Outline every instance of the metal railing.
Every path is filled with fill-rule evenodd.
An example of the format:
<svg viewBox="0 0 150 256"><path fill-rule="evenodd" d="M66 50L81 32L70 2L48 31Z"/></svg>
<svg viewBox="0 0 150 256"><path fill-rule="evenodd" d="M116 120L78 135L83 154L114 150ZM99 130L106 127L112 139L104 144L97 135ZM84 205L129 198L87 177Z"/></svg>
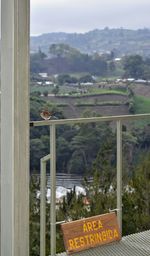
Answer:
<svg viewBox="0 0 150 256"><path fill-rule="evenodd" d="M150 114L140 114L136 115L126 115L116 116L98 117L84 118L53 120L49 120L29 122L31 127L36 126L50 126L50 154L46 156L41 159L41 203L40 214L41 212L40 221L40 256L45 256L45 216L46 212L45 207L45 202L46 204L45 198L46 194L45 190L46 184L46 163L50 158L50 171L51 169L50 176L51 197L50 212L50 222L51 252L51 256L55 256L56 254L56 196L56 126L60 125L71 124L90 123L94 122L94 123L111 121L115 121L117 125L117 135L116 139L117 147L117 206L116 211L117 209L117 216L118 222L120 229L121 234L122 232L122 121L130 121L144 119L150 119Z"/></svg>

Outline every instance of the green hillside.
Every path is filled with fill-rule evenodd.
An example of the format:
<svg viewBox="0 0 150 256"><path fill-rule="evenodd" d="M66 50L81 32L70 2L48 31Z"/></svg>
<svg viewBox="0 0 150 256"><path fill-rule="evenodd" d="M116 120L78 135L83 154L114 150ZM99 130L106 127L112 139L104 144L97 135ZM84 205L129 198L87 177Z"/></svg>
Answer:
<svg viewBox="0 0 150 256"><path fill-rule="evenodd" d="M37 51L40 47L46 53L48 53L49 46L52 44L57 43L57 44L62 43L67 44L85 53L92 53L96 52L103 53L107 51L113 51L115 57L119 57L125 54L125 55L134 54L138 54L144 56L150 56L150 29L144 29L132 30L120 28L118 29L112 29L106 28L101 30L97 29L82 34L76 33L51 33L45 34L38 36L31 37L31 52Z"/></svg>

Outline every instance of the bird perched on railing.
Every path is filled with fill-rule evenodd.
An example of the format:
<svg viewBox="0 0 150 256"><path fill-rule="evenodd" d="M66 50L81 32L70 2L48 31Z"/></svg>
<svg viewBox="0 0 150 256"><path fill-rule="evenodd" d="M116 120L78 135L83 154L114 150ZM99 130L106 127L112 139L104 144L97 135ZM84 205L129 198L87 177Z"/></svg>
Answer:
<svg viewBox="0 0 150 256"><path fill-rule="evenodd" d="M57 117L55 117L55 112L46 110L42 110L42 113L41 111L40 115L44 120L57 119Z"/></svg>

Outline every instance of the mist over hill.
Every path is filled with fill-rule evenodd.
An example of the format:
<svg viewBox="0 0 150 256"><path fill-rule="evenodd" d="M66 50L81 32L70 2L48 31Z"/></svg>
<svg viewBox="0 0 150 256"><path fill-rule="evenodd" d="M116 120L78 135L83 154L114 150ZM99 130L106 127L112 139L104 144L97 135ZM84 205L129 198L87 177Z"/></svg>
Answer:
<svg viewBox="0 0 150 256"><path fill-rule="evenodd" d="M38 36L31 36L31 52L36 52L39 48L47 54L49 49L49 46L54 43L62 43L67 44L79 50L84 53L88 53L90 54L95 52L102 53L109 51L113 51L115 56L116 57L120 57L124 55L138 54L140 55L150 57L150 29L144 28L146 29L142 29L134 30L120 28L116 29L105 28L101 30L97 29L90 31L86 33L74 33L56 32L45 34Z"/></svg>

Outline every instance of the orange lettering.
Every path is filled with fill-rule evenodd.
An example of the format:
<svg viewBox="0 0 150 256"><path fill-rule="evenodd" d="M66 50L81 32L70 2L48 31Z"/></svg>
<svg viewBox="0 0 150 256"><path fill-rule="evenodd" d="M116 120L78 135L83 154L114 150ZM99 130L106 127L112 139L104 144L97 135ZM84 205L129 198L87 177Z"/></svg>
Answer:
<svg viewBox="0 0 150 256"><path fill-rule="evenodd" d="M90 244L94 244L95 243L94 238L95 237L91 234L92 235L89 235L90 240Z"/></svg>
<svg viewBox="0 0 150 256"><path fill-rule="evenodd" d="M100 221L99 219L98 224L99 229L103 228L103 226L101 220Z"/></svg>
<svg viewBox="0 0 150 256"><path fill-rule="evenodd" d="M86 240L88 246L89 244L88 235L87 235L85 236L84 236Z"/></svg>
<svg viewBox="0 0 150 256"><path fill-rule="evenodd" d="M102 233L102 237L103 241L106 241L107 240L106 233L104 230Z"/></svg>
<svg viewBox="0 0 150 256"><path fill-rule="evenodd" d="M69 250L71 250L75 249L74 242L71 238L68 242L69 242Z"/></svg>
<svg viewBox="0 0 150 256"><path fill-rule="evenodd" d="M94 235L93 233L94 239L96 244L99 242L97 238L97 233L95 233Z"/></svg>
<svg viewBox="0 0 150 256"><path fill-rule="evenodd" d="M77 238L74 238L74 241L76 249L80 248L80 245L78 244L79 240L78 236Z"/></svg>
<svg viewBox="0 0 150 256"><path fill-rule="evenodd" d="M83 226L83 232L88 232L88 229L86 223L84 223Z"/></svg>
<svg viewBox="0 0 150 256"><path fill-rule="evenodd" d="M110 239L113 239L112 234L113 236L112 231L113 230L108 230L108 235Z"/></svg>
<svg viewBox="0 0 150 256"><path fill-rule="evenodd" d="M99 233L96 233L97 238L99 242L102 242L102 239L100 231Z"/></svg>
<svg viewBox="0 0 150 256"><path fill-rule="evenodd" d="M94 231L95 230L99 229L98 228L96 224L97 224L96 221L92 221Z"/></svg>
<svg viewBox="0 0 150 256"><path fill-rule="evenodd" d="M84 237L80 237L80 243L81 247L84 247L85 246Z"/></svg>
<svg viewBox="0 0 150 256"><path fill-rule="evenodd" d="M119 237L118 233L116 229L114 229L114 238L118 238Z"/></svg>
<svg viewBox="0 0 150 256"><path fill-rule="evenodd" d="M87 222L88 231L93 231L92 224L91 222Z"/></svg>

